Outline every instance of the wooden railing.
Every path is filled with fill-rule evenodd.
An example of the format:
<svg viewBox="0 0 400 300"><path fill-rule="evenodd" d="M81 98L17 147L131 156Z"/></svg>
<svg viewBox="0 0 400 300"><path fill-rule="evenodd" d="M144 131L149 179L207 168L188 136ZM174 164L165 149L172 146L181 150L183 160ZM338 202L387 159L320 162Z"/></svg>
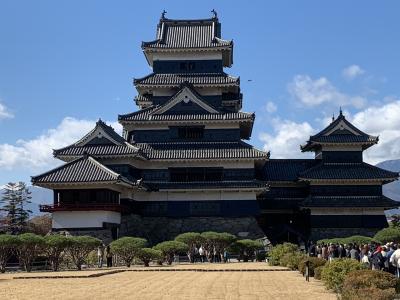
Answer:
<svg viewBox="0 0 400 300"><path fill-rule="evenodd" d="M120 212L125 211L129 208L125 206L120 204L108 203L78 203L74 204L59 204L43 205L39 205L39 208L41 212L45 212L68 211L100 211L98 210L107 211L111 211Z"/></svg>

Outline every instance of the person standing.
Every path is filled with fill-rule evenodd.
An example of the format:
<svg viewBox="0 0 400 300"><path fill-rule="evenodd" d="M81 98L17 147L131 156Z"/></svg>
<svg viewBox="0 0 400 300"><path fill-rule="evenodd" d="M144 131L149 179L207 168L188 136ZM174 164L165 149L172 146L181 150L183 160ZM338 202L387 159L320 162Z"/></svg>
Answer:
<svg viewBox="0 0 400 300"><path fill-rule="evenodd" d="M106 249L106 258L107 266L108 268L112 267L112 259L113 257L110 246L108 245Z"/></svg>
<svg viewBox="0 0 400 300"><path fill-rule="evenodd" d="M396 277L399 278L400 278L400 247L398 247L397 250L394 251L390 257L390 262L396 270Z"/></svg>
<svg viewBox="0 0 400 300"><path fill-rule="evenodd" d="M203 264L204 263L204 259L205 251L202 245L201 245L198 251L199 251L200 260Z"/></svg>
<svg viewBox="0 0 400 300"><path fill-rule="evenodd" d="M98 263L98 268L102 268L103 262L104 250L104 246L103 244L99 246L97 251Z"/></svg>

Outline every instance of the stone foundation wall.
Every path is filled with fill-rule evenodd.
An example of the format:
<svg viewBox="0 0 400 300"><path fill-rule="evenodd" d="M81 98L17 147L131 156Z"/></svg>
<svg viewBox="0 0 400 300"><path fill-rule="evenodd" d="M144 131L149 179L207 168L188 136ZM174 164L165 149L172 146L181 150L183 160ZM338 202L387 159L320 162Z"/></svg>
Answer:
<svg viewBox="0 0 400 300"><path fill-rule="evenodd" d="M240 233L248 232L248 235L244 238L257 239L265 236L254 217L239 217L235 218L217 217L185 217L179 218L157 217L144 217L132 214L122 216L119 236L132 236L143 237L147 239L151 245L155 244L162 241L174 239L178 234L186 232L202 232L207 231L228 232L237 236Z"/></svg>
<svg viewBox="0 0 400 300"><path fill-rule="evenodd" d="M321 239L325 239L341 237L346 237L356 235L360 235L372 237L381 229L378 228L312 228L310 231L310 240L316 241Z"/></svg>
<svg viewBox="0 0 400 300"><path fill-rule="evenodd" d="M106 245L107 245L113 241L111 231L111 229L104 229L98 228L100 229L73 229L75 230L64 229L60 231L53 231L62 234L74 236L81 236L85 235L94 237L100 239Z"/></svg>

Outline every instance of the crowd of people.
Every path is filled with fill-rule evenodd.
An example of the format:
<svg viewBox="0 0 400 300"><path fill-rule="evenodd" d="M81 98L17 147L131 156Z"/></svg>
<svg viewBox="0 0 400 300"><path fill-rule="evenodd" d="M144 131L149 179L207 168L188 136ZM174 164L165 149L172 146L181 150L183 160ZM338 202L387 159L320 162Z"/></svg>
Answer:
<svg viewBox="0 0 400 300"><path fill-rule="evenodd" d="M318 244L311 243L308 248L308 252L309 256L322 258L330 261L335 259L342 258L354 259L364 264L374 270L383 270L394 274L398 277L400 277L400 244L388 243L384 245L376 244L372 243L359 245L355 243L353 244L337 244L333 243L327 244L324 243Z"/></svg>

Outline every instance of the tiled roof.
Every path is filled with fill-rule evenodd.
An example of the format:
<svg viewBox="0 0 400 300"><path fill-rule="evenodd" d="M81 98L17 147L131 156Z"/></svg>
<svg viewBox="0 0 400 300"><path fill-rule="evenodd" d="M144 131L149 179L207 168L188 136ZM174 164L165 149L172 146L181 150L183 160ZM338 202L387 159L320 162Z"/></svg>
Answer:
<svg viewBox="0 0 400 300"><path fill-rule="evenodd" d="M145 77L138 79L134 79L135 86L173 86L178 87L183 83L187 82L195 86L214 86L212 85L220 86L224 86L228 85L239 86L240 82L240 79L235 77L230 76L225 73L195 73L173 74L163 74L153 73Z"/></svg>
<svg viewBox="0 0 400 300"><path fill-rule="evenodd" d="M243 120L254 121L255 116L251 113L242 112L226 113L200 114L152 114L152 112L160 106L150 106L150 107L128 114L118 116L118 120L123 121L147 121L151 122L158 121L209 121L216 120L214 121L233 120Z"/></svg>
<svg viewBox="0 0 400 300"><path fill-rule="evenodd" d="M369 135L365 133L357 128L346 119L344 115L340 112L339 116L334 120L324 129L317 134L310 137L306 144L300 147L302 151L313 151L315 146L319 144L327 144L331 143L340 144L363 144L365 149L372 145L377 143L379 139L378 137ZM351 130L349 130L343 127L335 130L341 122Z"/></svg>
<svg viewBox="0 0 400 300"><path fill-rule="evenodd" d="M157 29L157 39L154 41L142 43L142 48L164 48L168 49L185 48L204 48L227 47L231 47L234 43L231 41L227 41L220 38L219 30L220 24L217 19L193 20L177 20L161 19Z"/></svg>
<svg viewBox="0 0 400 300"><path fill-rule="evenodd" d="M267 189L267 185L266 182L257 180L242 180L240 181L211 181L189 182L176 182L154 181L143 181L142 185L146 187L150 190L171 189L219 189L242 188L246 188Z"/></svg>
<svg viewBox="0 0 400 300"><path fill-rule="evenodd" d="M313 159L271 159L265 163L263 170L263 179L270 181L297 181L299 173L304 171L317 163L317 161Z"/></svg>
<svg viewBox="0 0 400 300"><path fill-rule="evenodd" d="M315 137L311 140L314 142L325 143L375 143L376 141L375 137L372 137L368 135L366 136L360 136L345 134L332 134L328 136L321 136Z"/></svg>
<svg viewBox="0 0 400 300"><path fill-rule="evenodd" d="M68 147L53 151L53 155L58 158L63 157L76 157L84 155L86 153L93 156L98 157L121 156L141 156L139 149L125 142L123 145L98 145L76 146L72 145Z"/></svg>
<svg viewBox="0 0 400 300"><path fill-rule="evenodd" d="M135 143L134 145L140 148L144 155L146 155L149 159L160 160L189 159L254 159L266 159L269 157L269 153L255 149L250 145L241 141L239 142L176 142L154 143Z"/></svg>
<svg viewBox="0 0 400 300"><path fill-rule="evenodd" d="M385 196L309 196L302 202L301 207L315 207L313 208L322 207L381 207L389 209L390 208L397 208L400 206L400 202L395 201Z"/></svg>
<svg viewBox="0 0 400 300"><path fill-rule="evenodd" d="M112 127L108 125L100 119L96 122L96 126L87 134L81 139L77 142L74 144L79 144L84 142L89 137L99 128L103 129L105 133L118 143L122 144L126 142L125 139L115 132L115 131Z"/></svg>
<svg viewBox="0 0 400 300"><path fill-rule="evenodd" d="M329 180L352 179L359 180L378 179L382 179L385 181L391 181L396 179L400 176L397 172L393 172L389 171L370 165L366 163L321 163L313 167L300 173L298 178L305 180Z"/></svg>
<svg viewBox="0 0 400 300"><path fill-rule="evenodd" d="M123 182L130 185L134 184L124 177L103 165L92 157L88 155L84 155L84 156L40 175L32 177L32 183L36 185L50 184L87 183L100 183L109 182L116 183Z"/></svg>

